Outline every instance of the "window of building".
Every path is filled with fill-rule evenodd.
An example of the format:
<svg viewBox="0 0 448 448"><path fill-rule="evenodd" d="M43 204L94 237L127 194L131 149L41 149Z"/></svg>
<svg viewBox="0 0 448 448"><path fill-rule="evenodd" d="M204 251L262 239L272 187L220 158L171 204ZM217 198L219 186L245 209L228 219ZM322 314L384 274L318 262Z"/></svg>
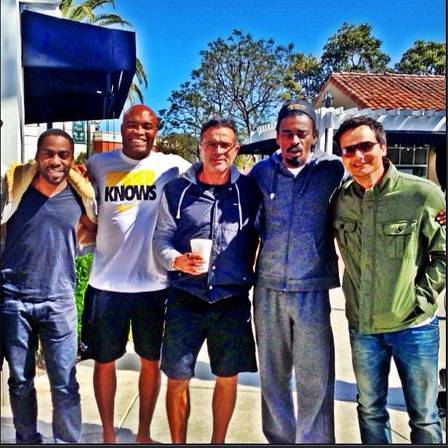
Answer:
<svg viewBox="0 0 448 448"><path fill-rule="evenodd" d="M388 157L397 167L400 171L426 178L428 173L428 163L429 145L418 146L416 145L409 146L396 145L388 147Z"/></svg>

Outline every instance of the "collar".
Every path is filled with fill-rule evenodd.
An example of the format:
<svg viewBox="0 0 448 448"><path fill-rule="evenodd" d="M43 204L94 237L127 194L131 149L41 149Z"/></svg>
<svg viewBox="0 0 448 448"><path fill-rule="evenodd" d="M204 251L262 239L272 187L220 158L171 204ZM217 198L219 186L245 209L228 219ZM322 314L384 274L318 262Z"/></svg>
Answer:
<svg viewBox="0 0 448 448"><path fill-rule="evenodd" d="M201 170L203 165L202 161L194 163L185 173L183 173L180 177L184 178L193 184L198 184L197 177L197 173ZM232 184L236 183L241 174L237 168L233 164L230 168L230 178L229 183Z"/></svg>
<svg viewBox="0 0 448 448"><path fill-rule="evenodd" d="M274 162L277 166L282 172L294 177L293 173L289 171L289 168L283 163L283 159L280 148L277 151L273 153L271 157ZM310 164L311 162L317 158L316 154L312 151L308 156L307 160L305 162L300 168L303 168Z"/></svg>
<svg viewBox="0 0 448 448"><path fill-rule="evenodd" d="M361 196L368 192L374 196L378 196L390 191L394 188L399 177L399 171L391 161L387 158L383 158L385 173L381 180L376 184L370 188L366 190L358 184L353 180L354 189L357 194Z"/></svg>

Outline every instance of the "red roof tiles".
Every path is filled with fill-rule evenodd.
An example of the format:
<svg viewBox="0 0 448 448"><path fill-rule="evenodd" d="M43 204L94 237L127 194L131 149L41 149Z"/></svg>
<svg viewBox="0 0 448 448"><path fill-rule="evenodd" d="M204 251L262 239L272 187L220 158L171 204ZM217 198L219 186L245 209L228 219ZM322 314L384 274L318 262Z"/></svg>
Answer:
<svg viewBox="0 0 448 448"><path fill-rule="evenodd" d="M371 73L352 73L343 72L332 74L325 84L322 90L331 83L352 99L360 108L385 109L427 109L444 110L446 106L446 82L444 76L436 75L424 75L388 73L375 74Z"/></svg>

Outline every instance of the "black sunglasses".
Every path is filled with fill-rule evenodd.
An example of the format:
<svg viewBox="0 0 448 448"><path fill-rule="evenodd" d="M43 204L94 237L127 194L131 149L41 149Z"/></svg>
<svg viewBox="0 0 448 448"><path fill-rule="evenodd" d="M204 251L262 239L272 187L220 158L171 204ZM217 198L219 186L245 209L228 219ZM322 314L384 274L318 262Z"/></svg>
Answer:
<svg viewBox="0 0 448 448"><path fill-rule="evenodd" d="M363 155L364 154L371 151L378 142L374 142L367 141L363 142L362 142L342 148L341 147L341 152L343 157L353 157L356 151L360 151Z"/></svg>

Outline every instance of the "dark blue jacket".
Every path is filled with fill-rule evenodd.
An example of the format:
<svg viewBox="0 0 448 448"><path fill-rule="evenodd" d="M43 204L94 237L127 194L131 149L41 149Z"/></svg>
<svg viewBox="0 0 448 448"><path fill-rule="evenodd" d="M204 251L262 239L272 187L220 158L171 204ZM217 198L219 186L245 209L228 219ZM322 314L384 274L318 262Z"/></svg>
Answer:
<svg viewBox="0 0 448 448"><path fill-rule="evenodd" d="M224 187L215 187L209 188L197 182L196 175L203 164L197 162L183 175L167 184L162 197L154 240L154 252L158 260L168 271L170 286L184 290L211 303L249 290L255 281L253 269L258 240L258 233L256 223L260 205L261 197L255 180L240 173L236 168L232 166L230 183ZM190 242L191 238L205 238L213 240L209 273L196 276L173 270L172 265L175 258L179 255L191 251Z"/></svg>
<svg viewBox="0 0 448 448"><path fill-rule="evenodd" d="M268 159L263 160L254 166L249 175L257 181L263 197L263 202L260 226L261 245L257 263L257 285L286 292L328 289L339 286L338 268L329 206L331 197L340 184L344 174L343 164L338 157L325 155L316 158L314 154L296 177L284 166L280 152L276 152Z"/></svg>

